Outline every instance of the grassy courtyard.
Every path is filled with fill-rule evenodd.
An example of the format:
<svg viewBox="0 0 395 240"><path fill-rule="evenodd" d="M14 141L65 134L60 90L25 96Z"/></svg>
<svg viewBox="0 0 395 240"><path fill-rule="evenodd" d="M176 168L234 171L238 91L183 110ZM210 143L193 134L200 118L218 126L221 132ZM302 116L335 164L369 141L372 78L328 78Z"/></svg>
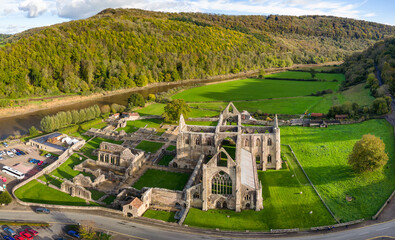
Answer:
<svg viewBox="0 0 395 240"><path fill-rule="evenodd" d="M127 121L127 124L125 128L118 128L117 131L119 131L123 130L128 133L132 133L136 131L140 128L144 128L145 126L148 128L154 128L158 130L162 130L159 128L163 121L162 119L142 119L144 120Z"/></svg>
<svg viewBox="0 0 395 240"><path fill-rule="evenodd" d="M394 165L395 159L395 144L392 126L385 120L370 120L359 124L330 126L326 129L322 128L281 127L281 133L282 143L290 144L305 170L327 204L334 213L336 217L342 221L347 221L364 218L368 219L376 213L395 188L395 169ZM363 134L373 134L383 140L386 146L386 150L390 159L383 170L365 174L355 174L347 163L347 159L356 141L360 140ZM350 202L346 201L346 196L351 196L354 200Z"/></svg>
<svg viewBox="0 0 395 240"><path fill-rule="evenodd" d="M90 141L85 144L83 148L80 149L80 153L81 152L88 157L94 160L97 160L97 156L92 155L92 152L100 147L100 143L104 141L104 142L108 142L118 144L122 144L122 141L116 141L114 140L97 137L95 137Z"/></svg>
<svg viewBox="0 0 395 240"><path fill-rule="evenodd" d="M54 189L42 184L35 180L33 180L15 191L15 195L21 200L26 202L39 203L50 204L63 205L86 206L91 205L98 206L94 203L87 204L85 200L77 197L72 197L68 194Z"/></svg>
<svg viewBox="0 0 395 240"><path fill-rule="evenodd" d="M136 148L142 150L146 152L156 153L164 144L165 143L154 142L143 140L136 146Z"/></svg>
<svg viewBox="0 0 395 240"><path fill-rule="evenodd" d="M207 228L216 228L234 230L255 230L253 231L287 228L308 228L312 226L318 226L334 224L334 220L310 185L293 158L289 153L289 149L284 147L283 151L287 160L289 168L285 168L281 170L258 171L258 176L263 186L263 203L264 209L260 211L250 210L244 210L238 213L232 210L212 210L204 211L197 209L190 209L189 213L184 223L188 225Z"/></svg>
<svg viewBox="0 0 395 240"><path fill-rule="evenodd" d="M162 211L158 210L154 210L148 209L143 215L143 217L145 217L160 220L168 222L175 222L176 220L174 219L175 213L175 212Z"/></svg>
<svg viewBox="0 0 395 240"><path fill-rule="evenodd" d="M74 166L75 166L83 162L86 158L79 155L78 154L74 154L56 169L49 174L61 178L71 179L80 174L94 178L92 174L73 170ZM80 156L83 159L81 160L80 161Z"/></svg>
<svg viewBox="0 0 395 240"><path fill-rule="evenodd" d="M165 155L159 160L158 165L167 166L169 165L167 164L171 163L169 162L173 160L174 156L170 155L166 155L168 154Z"/></svg>
<svg viewBox="0 0 395 240"><path fill-rule="evenodd" d="M135 188L140 190L144 187L153 187L164 188L174 190L182 190L187 182L189 178L190 175L186 173L178 173L174 172L164 171L153 169L148 169L133 186Z"/></svg>

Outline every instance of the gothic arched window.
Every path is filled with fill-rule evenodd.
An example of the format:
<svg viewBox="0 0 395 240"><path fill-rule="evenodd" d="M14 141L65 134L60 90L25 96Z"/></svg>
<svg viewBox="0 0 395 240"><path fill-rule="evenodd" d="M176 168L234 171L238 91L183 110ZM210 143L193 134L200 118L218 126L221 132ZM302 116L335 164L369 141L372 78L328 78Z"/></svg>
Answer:
<svg viewBox="0 0 395 240"><path fill-rule="evenodd" d="M213 194L232 195L232 181L229 175L226 173L222 171L220 172L218 172L212 179L212 192Z"/></svg>

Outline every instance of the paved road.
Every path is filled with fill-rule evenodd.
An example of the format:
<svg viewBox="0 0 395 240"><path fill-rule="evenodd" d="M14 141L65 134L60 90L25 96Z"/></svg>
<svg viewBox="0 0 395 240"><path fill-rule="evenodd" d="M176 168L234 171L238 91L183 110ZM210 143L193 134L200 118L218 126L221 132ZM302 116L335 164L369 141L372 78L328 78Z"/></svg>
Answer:
<svg viewBox="0 0 395 240"><path fill-rule="evenodd" d="M158 227L153 224L144 224L133 221L126 220L122 217L116 218L100 215L85 213L52 211L51 215L39 215L31 211L0 210L0 220L14 220L45 221L55 225L59 224L76 223L85 220L95 221L97 227L104 231L112 232L130 239L188 239L241 239L254 238L277 239L310 239L314 240L318 239L351 240L368 239L380 236L391 236L395 239L395 220L353 229L343 231L319 233L315 233L307 235L302 233L287 235L268 235L260 233L250 233L249 235L238 233L208 232L203 234L195 232L187 232L185 228L181 228L176 225L169 224L167 228Z"/></svg>

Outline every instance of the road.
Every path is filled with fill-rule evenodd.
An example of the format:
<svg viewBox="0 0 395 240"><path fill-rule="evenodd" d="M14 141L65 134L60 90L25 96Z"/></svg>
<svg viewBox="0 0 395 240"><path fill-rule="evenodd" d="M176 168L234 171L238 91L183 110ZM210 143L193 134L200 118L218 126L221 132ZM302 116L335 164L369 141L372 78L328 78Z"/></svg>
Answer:
<svg viewBox="0 0 395 240"><path fill-rule="evenodd" d="M390 236L395 238L395 220L384 222L363 227L340 231L320 233L311 233L307 235L304 233L296 233L288 235L270 235L263 233L237 233L206 231L197 231L194 228L191 233L186 227L179 227L178 225L168 223L166 228L156 226L155 224L144 224L132 219L126 219L120 216L115 218L110 216L98 215L90 213L52 211L50 215L43 214L39 215L31 211L0 210L0 220L44 221L54 225L65 224L70 224L80 222L86 220L94 221L98 229L107 232L112 232L130 239L162 239L166 240L181 239L243 239L254 238L277 239L293 239L298 240L309 239L314 240L318 239L349 240L366 239L375 238L381 236Z"/></svg>

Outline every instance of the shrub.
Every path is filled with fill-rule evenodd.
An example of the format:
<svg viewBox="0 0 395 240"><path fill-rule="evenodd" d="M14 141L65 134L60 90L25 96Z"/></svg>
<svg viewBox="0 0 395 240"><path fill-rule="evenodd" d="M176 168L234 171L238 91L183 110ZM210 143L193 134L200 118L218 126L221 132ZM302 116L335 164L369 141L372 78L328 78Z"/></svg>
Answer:
<svg viewBox="0 0 395 240"><path fill-rule="evenodd" d="M12 198L8 192L7 191L3 191L0 195L0 204L8 204L12 202Z"/></svg>
<svg viewBox="0 0 395 240"><path fill-rule="evenodd" d="M133 105L134 106L143 107L145 106L145 102L144 98L141 94L137 93L132 93L134 94L131 94L128 100L128 103L132 103Z"/></svg>

